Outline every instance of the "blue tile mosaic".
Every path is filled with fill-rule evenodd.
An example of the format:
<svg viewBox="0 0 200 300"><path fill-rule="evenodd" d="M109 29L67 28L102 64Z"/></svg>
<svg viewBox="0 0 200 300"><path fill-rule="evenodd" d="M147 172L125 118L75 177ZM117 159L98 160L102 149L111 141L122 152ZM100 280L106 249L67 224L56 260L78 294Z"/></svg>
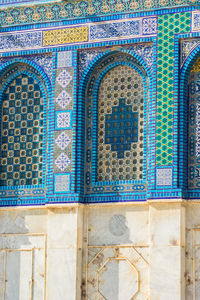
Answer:
<svg viewBox="0 0 200 300"><path fill-rule="evenodd" d="M181 42L181 68L188 57L197 46L200 45L200 38L194 38L196 39L192 38L194 39L183 39Z"/></svg>
<svg viewBox="0 0 200 300"><path fill-rule="evenodd" d="M44 102L42 93L38 83L32 78L25 75L21 75L14 79L9 85L3 96L3 100L1 110L2 121L1 134L1 153L0 176L0 186L35 185L42 184L42 175L43 167L42 163L43 157L43 108Z"/></svg>
<svg viewBox="0 0 200 300"><path fill-rule="evenodd" d="M153 63L153 58L154 60L153 53L153 44L151 43L137 43L129 45L125 45L124 44L123 49L130 51L136 54L143 59L151 71L153 72L153 67L152 69ZM105 50L101 48L97 48L93 49L83 50L79 51L79 63L78 67L79 81L81 77L86 68L91 65L92 61L101 54L104 53ZM111 51L112 51L112 46L106 48Z"/></svg>
<svg viewBox="0 0 200 300"><path fill-rule="evenodd" d="M56 111L56 115L55 128L56 130L71 129L72 125L72 111Z"/></svg>
<svg viewBox="0 0 200 300"><path fill-rule="evenodd" d="M131 143L138 143L138 112L132 112L132 105L127 105L125 99L119 99L119 105L112 108L112 114L105 114L105 144L111 144L111 151L116 151L118 159L123 157L124 159L125 151L131 150Z"/></svg>
<svg viewBox="0 0 200 300"><path fill-rule="evenodd" d="M42 44L42 32L29 32L27 33L10 34L2 35L0 37L0 49L5 49L9 50L13 48L18 49L30 47L36 48L34 47L40 47Z"/></svg>
<svg viewBox="0 0 200 300"><path fill-rule="evenodd" d="M161 168L163 167L157 167L156 172L157 170L156 175L156 181L157 187L163 187L161 188L168 187L172 187L172 173L173 175L172 167L167 167Z"/></svg>
<svg viewBox="0 0 200 300"><path fill-rule="evenodd" d="M43 54L27 55L24 55L20 57L20 61L26 60L27 63L29 63L33 62L35 65L40 67L40 70L43 70L46 75L47 75L49 80L52 81L53 64L53 60L52 53L47 53ZM0 64L2 68L3 68L4 63L5 64L13 61L13 57L0 57Z"/></svg>
<svg viewBox="0 0 200 300"><path fill-rule="evenodd" d="M192 27L193 31L200 30L200 13L198 10L197 12L193 12L192 17Z"/></svg>
<svg viewBox="0 0 200 300"><path fill-rule="evenodd" d="M142 21L142 33L145 35L152 34L156 34L157 32L157 18L143 18Z"/></svg>
<svg viewBox="0 0 200 300"><path fill-rule="evenodd" d="M71 67L72 65L72 51L61 51L57 53L57 68L62 68Z"/></svg>
<svg viewBox="0 0 200 300"><path fill-rule="evenodd" d="M104 24L94 25L90 26L90 39L92 40L109 38L122 37L120 36L138 35L140 34L141 26L141 21L137 20L135 21L128 21L113 23Z"/></svg>
<svg viewBox="0 0 200 300"><path fill-rule="evenodd" d="M51 118L44 127L48 124L49 137L46 152L48 159L44 166L48 169L47 180L47 189L44 185L40 188L35 187L28 189L24 187L17 189L4 190L0 188L0 196L8 198L3 205L43 204L47 202L94 202L143 201L156 198L191 198L200 197L200 192L196 184L200 180L199 153L199 136L200 128L198 100L194 100L199 91L197 79L194 85L196 90L195 97L191 96L191 101L198 103L194 106L190 105L190 123L195 120L194 124L190 127L189 140L187 130L182 130L182 123L187 122L188 109L182 107L182 102L186 108L188 99L183 101L182 94L187 92L183 85L187 86L188 74L188 60L192 60L190 67L194 64L193 55L195 51L196 58L200 55L199 42L200 20L198 11L190 12L196 8L191 6L168 10L160 10L144 13L124 15L120 12L130 11L131 1L110 1L105 2L95 0L91 3L76 2L43 5L31 7L16 8L0 12L0 21L3 26L12 25L13 27L1 28L2 32L7 31L7 35L1 33L0 42L1 55L10 57L0 57L0 67L6 69L9 62L20 59L30 64L30 68L35 67L47 79L52 83L53 89L48 94L51 99L47 106L47 110ZM107 67L111 66L115 70L120 64L112 65L111 56L115 56L118 52L123 62L130 56L125 65L130 67L135 66L141 74L144 85L143 96L135 96L134 100L144 98L143 112L135 110L138 103L134 105L127 102L127 95L120 95L125 91L121 89L122 83L118 84L118 90L113 90L117 85L108 83L107 88L112 85L113 91L106 90L100 91L103 77L96 78L95 70L103 61L106 71L104 78L109 72ZM164 115L169 107L174 118L170 121L173 126L170 133L173 137L173 148L171 154L173 158L173 166L155 168L155 148L156 134L164 139L166 128L162 131L156 131L155 124L160 122L156 116L156 108L154 96L159 95L161 86L163 86L163 99L157 99L157 112L159 116L161 107ZM43 32L54 26L59 29L63 26L74 27L86 23L90 32L90 41L73 44L45 47L40 43ZM122 126L118 127L117 135L113 134L115 117L114 109L125 109L131 105L132 119L137 119L137 126L131 128L132 136L123 135L119 132L128 129ZM169 68L174 68L174 74L170 75L170 83L161 78L161 74L166 72L164 55L168 54ZM133 161L132 154L138 151L141 155L136 154L136 163L109 167L108 163L125 159ZM139 145L137 151L130 149L131 160L127 155L125 148L130 146L127 138L138 139L131 143L131 147L135 144ZM105 100L103 94L109 102L109 92L113 97L118 92L117 101L114 105L101 105ZM188 173L188 162L179 168L179 157L182 161L187 155L186 151L191 154ZM114 125L111 133L103 128L104 134L100 135L102 123ZM88 103L83 95L90 87L94 97ZM174 103L164 103L164 96L171 86L170 96ZM138 178L128 178L132 171L131 167L137 168ZM113 178L109 177L110 173L114 174L121 168L121 177ZM14 24L35 23L37 24L24 27L15 27ZM41 34L35 44L36 34L31 42L31 33ZM108 16L88 18L94 13ZM109 154L116 154L111 160L108 156L107 146L110 146ZM146 9L144 1L140 1L139 5L142 10ZM144 121L143 127L144 131L140 132L140 123L143 117ZM103 175L100 179L99 169L103 169ZM5 81L9 81L10 76L7 72ZM75 21L67 21L67 18L75 18ZM163 64L163 69L159 70L161 60ZM122 112L116 111L116 115L120 117ZM188 177L189 183L193 182L188 191ZM185 75L186 79L182 79L182 71ZM86 129L84 123L89 118ZM181 4L176 0L173 5ZM125 100L125 104L121 105L121 100ZM185 192L177 187L184 187ZM184 35L179 34L183 28ZM99 117L105 117L102 122ZM55 21L62 20L62 24ZM123 76L116 76L121 80ZM87 78L91 82L83 81ZM92 83L92 74L95 79ZM68 194L77 191L77 194ZM76 55L78 50L78 63ZM159 28L156 27L159 20ZM87 150L85 148L87 138ZM103 150L99 149L103 144ZM126 51L127 57L123 56ZM110 116L112 121L107 120ZM104 154L103 159L99 156ZM185 168L184 174L181 170ZM179 78L181 83L179 88ZM156 79L158 84L156 88ZM77 173L74 177L77 167Z"/></svg>
<svg viewBox="0 0 200 300"><path fill-rule="evenodd" d="M54 192L57 193L64 193L68 192L69 193L71 189L71 174L69 173L66 173L62 174L54 174Z"/></svg>

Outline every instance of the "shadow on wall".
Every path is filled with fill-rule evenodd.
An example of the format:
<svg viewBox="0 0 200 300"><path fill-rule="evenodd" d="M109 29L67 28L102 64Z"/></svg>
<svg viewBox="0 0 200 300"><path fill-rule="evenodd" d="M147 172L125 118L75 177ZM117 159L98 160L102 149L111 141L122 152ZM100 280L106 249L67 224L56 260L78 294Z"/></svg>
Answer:
<svg viewBox="0 0 200 300"><path fill-rule="evenodd" d="M137 271L134 267L132 259L134 260L134 256L132 250L133 241L130 240L130 227L126 214L126 210L122 210L114 214L110 212L103 211L94 213L94 214L90 220L89 231L89 246L90 244L89 253L88 276L88 298L91 299L102 296L105 300L123 300L130 299L137 289L138 285L138 275Z"/></svg>
<svg viewBox="0 0 200 300"><path fill-rule="evenodd" d="M0 221L0 287L0 300L19 300L36 299L38 300L43 299L44 287L43 283L44 279L44 262L42 258L43 256L45 257L44 249L42 249L42 239L45 240L41 235L33 234L29 234L29 231L25 224L25 215L17 213L10 213L6 212L2 214ZM43 277L39 278L38 271Z"/></svg>
<svg viewBox="0 0 200 300"><path fill-rule="evenodd" d="M125 295L122 295L123 291L121 287L121 280L125 281L124 280L124 276L127 271L127 264L125 260L120 260L116 258L109 258L107 264L102 269L99 280L99 291L105 296L107 300L113 300L113 296L117 300L124 299ZM127 225L127 221L125 216L121 214L115 214L110 218L108 228L110 232L113 236L113 242L123 244L133 244L129 237L130 233ZM114 254L118 257L118 252ZM105 283L109 280L109 284ZM128 279L127 284L129 284ZM117 252L117 248L115 251ZM129 274L129 269L128 272Z"/></svg>

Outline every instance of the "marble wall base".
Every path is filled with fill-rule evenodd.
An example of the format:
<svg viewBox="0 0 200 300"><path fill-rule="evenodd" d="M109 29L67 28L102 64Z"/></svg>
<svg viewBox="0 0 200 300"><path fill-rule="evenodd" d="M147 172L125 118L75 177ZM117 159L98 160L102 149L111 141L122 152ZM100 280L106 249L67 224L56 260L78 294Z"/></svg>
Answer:
<svg viewBox="0 0 200 300"><path fill-rule="evenodd" d="M81 205L71 205L37 208L6 208L0 210L0 300L82 300L86 299L95 300L105 299L110 300L144 300L148 299L155 300L189 300L200 299L200 203L196 201L189 202L183 201L153 201L142 203L85 206Z"/></svg>

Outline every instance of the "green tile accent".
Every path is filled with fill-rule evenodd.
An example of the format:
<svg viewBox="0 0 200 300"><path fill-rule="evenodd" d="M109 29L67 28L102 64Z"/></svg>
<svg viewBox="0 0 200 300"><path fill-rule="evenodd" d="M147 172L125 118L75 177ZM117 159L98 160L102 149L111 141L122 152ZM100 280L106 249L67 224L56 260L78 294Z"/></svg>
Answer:
<svg viewBox="0 0 200 300"><path fill-rule="evenodd" d="M174 85L174 34L182 33L186 32L190 32L191 28L191 15L190 11L185 13L168 14L158 17L158 41L157 64L157 115L156 148L156 161L157 165L168 165L172 164L173 158L172 154L173 150L173 107Z"/></svg>

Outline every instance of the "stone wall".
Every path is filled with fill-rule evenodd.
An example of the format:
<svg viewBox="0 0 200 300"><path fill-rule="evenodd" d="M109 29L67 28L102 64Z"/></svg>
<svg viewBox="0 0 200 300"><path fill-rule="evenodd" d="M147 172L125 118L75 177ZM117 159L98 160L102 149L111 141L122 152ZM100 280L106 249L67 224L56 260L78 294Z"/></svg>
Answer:
<svg viewBox="0 0 200 300"><path fill-rule="evenodd" d="M198 202L166 202L152 201L138 204L101 205L79 206L36 208L2 209L0 215L0 299L7 300L45 300L63 300L84 299L97 300L104 299L109 300L150 299L154 300L183 299L199 299L199 281L200 217L200 208Z"/></svg>

